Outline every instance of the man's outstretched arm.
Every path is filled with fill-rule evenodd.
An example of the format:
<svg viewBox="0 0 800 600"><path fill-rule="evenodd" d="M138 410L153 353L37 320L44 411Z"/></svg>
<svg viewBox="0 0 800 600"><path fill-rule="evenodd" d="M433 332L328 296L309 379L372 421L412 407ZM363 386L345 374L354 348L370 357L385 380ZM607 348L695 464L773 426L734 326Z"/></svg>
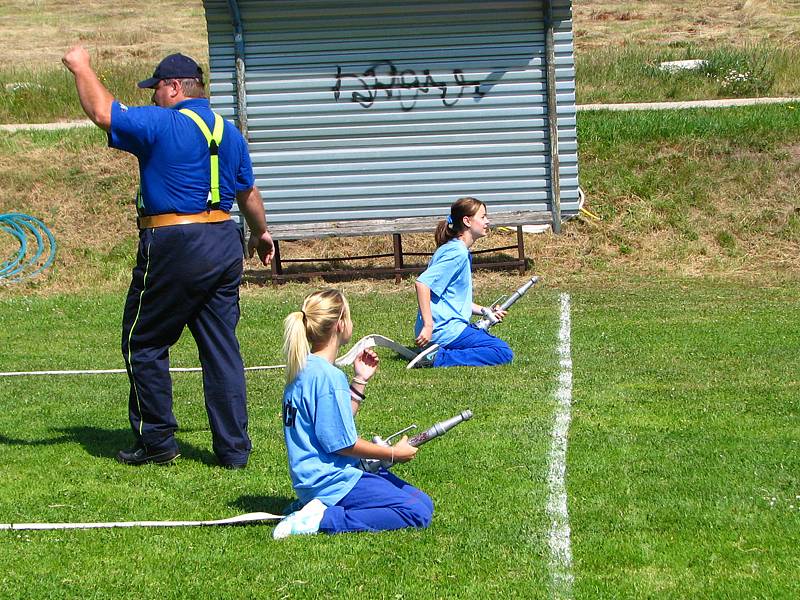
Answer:
<svg viewBox="0 0 800 600"><path fill-rule="evenodd" d="M75 45L62 57L62 61L75 77L76 88L82 108L89 118L99 127L106 131L110 130L111 120L111 109L114 97L100 81L91 66L89 54L83 46Z"/></svg>

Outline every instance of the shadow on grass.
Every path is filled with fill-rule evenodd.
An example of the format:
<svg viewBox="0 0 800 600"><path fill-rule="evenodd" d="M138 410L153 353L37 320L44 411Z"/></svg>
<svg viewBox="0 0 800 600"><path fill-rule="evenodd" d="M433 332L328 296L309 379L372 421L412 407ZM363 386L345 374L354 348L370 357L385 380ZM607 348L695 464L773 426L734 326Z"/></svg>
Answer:
<svg viewBox="0 0 800 600"><path fill-rule="evenodd" d="M13 446L50 446L78 442L89 455L99 458L114 458L119 450L131 447L134 442L130 429L107 429L85 426L57 429L62 435L52 438L32 440L13 438L0 434L0 445ZM219 464L214 454L208 450L184 443L178 438L182 458L199 462L208 465L215 466Z"/></svg>
<svg viewBox="0 0 800 600"><path fill-rule="evenodd" d="M257 512L266 512L279 515L282 514L285 507L295 499L283 496L242 496L228 505L234 508L241 510L246 513Z"/></svg>

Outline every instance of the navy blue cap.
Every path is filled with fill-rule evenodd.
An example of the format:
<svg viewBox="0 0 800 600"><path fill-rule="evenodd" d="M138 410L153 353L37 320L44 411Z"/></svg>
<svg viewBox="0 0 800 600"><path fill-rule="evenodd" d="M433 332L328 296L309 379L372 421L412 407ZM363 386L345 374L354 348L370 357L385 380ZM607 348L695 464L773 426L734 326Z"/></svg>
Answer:
<svg viewBox="0 0 800 600"><path fill-rule="evenodd" d="M166 56L158 65L153 73L152 77L138 83L138 88L152 88L156 86L159 81L166 79L199 79L202 84L203 80L203 72L200 66L191 58L179 53Z"/></svg>

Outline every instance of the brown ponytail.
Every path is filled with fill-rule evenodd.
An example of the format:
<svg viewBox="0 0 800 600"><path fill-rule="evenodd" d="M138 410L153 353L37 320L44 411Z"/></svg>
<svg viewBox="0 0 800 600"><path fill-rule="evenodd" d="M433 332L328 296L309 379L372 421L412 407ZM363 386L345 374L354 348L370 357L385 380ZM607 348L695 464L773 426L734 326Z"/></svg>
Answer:
<svg viewBox="0 0 800 600"><path fill-rule="evenodd" d="M463 197L454 202L450 209L450 214L447 219L438 223L435 232L435 239L437 248L457 237L467 228L463 221L464 217L473 217L486 204L472 197Z"/></svg>

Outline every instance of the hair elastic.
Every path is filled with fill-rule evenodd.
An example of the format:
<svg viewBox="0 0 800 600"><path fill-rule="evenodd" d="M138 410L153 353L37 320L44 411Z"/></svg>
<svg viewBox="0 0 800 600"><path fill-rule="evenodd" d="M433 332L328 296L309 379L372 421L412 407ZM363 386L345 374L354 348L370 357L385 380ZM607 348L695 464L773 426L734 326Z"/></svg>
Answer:
<svg viewBox="0 0 800 600"><path fill-rule="evenodd" d="M300 311L302 315L302 319L305 321L307 317L306 313L301 309Z"/></svg>

